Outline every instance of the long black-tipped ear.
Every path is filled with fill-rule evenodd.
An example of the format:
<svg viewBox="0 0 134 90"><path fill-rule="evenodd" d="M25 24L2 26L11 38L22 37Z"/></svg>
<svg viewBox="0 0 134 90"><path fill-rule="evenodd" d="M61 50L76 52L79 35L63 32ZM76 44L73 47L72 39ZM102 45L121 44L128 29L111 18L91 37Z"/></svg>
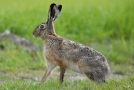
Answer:
<svg viewBox="0 0 134 90"><path fill-rule="evenodd" d="M59 11L63 10L62 9L62 5L57 5Z"/></svg>
<svg viewBox="0 0 134 90"><path fill-rule="evenodd" d="M57 5L54 3L50 5L49 14L49 19L50 19L54 18L55 14L55 11L52 9Z"/></svg>
<svg viewBox="0 0 134 90"><path fill-rule="evenodd" d="M55 3L52 3L50 6L49 10L48 19L48 23L52 23L52 21L54 21L58 16L62 8L62 5L57 5L57 7Z"/></svg>

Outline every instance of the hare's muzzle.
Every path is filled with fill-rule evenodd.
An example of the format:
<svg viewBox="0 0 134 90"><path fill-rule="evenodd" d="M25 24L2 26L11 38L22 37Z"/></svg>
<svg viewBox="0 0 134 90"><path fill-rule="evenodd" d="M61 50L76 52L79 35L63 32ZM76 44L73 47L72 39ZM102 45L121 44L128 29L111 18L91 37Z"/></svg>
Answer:
<svg viewBox="0 0 134 90"><path fill-rule="evenodd" d="M41 34L36 31L33 31L33 36L35 37L39 37L40 35Z"/></svg>

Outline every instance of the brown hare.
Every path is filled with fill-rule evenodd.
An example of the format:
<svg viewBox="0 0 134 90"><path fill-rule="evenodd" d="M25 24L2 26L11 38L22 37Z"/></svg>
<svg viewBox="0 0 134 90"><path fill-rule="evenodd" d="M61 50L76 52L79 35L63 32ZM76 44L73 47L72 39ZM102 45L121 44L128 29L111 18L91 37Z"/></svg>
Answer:
<svg viewBox="0 0 134 90"><path fill-rule="evenodd" d="M48 18L47 22L42 23L38 26L36 28L33 32L33 36L41 38L44 41L45 45L43 51L43 53L47 63L47 69L42 79L42 82L44 82L50 74L53 69L57 66L61 67L60 68L60 82L63 82L64 74L67 68L68 69L69 69L76 72L84 74L91 80L101 83L105 82L106 78L108 75L110 71L110 69L106 59L103 55L89 47L74 42L63 38L57 35L54 28L53 22L58 16L62 8L62 5L57 5L54 3L53 2L50 6L48 14Z"/></svg>

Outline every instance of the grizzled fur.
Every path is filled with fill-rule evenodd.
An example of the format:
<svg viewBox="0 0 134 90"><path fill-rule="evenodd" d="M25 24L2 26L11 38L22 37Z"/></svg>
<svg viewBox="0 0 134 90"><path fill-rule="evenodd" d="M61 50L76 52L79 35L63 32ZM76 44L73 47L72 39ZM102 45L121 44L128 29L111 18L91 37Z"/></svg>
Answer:
<svg viewBox="0 0 134 90"><path fill-rule="evenodd" d="M108 75L110 71L110 69L106 59L102 54L89 47L83 45L63 38L57 35L56 35L53 24L52 23L58 16L62 8L62 5L57 5L53 3L53 4L50 5L49 13L48 17L48 21L37 26L33 33L33 34L35 37L39 37L43 40L45 44L43 52L44 52L44 56L47 62L47 66L48 66L45 74L42 79L42 81L45 81L53 69L57 66L59 66L61 70L60 71L60 81L63 82L64 74L66 69L69 69L76 72L84 74L91 80L95 81L99 83L105 82L106 78Z"/></svg>

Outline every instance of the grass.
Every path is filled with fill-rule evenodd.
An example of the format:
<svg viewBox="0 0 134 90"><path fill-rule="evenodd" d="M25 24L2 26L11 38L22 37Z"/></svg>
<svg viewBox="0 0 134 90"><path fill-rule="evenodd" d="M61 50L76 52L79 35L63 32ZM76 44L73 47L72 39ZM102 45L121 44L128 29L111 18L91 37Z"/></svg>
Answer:
<svg viewBox="0 0 134 90"><path fill-rule="evenodd" d="M79 0L74 0L72 3L72 0L63 1L61 0L56 0L55 3L62 4L63 8L59 16L55 22L55 27L57 34L65 38L87 45L104 54L108 60L110 66L114 73L123 74L129 74L133 76L127 77L121 79L115 80L109 80L109 85L103 84L101 85L91 84L87 81L74 81L72 88L75 90L78 88L81 88L81 90L98 90L98 88L101 90L132 90L134 89L133 85L134 77L133 77L134 72L133 67L134 69L134 41L133 43L134 37L134 0L124 0L120 1L114 0L100 0L102 1L96 0L92 1L86 0L83 1ZM28 90L46 89L44 90L50 89L51 84L55 87L51 87L51 89L56 88L54 89L61 90L63 89L68 90L70 87L70 80L61 85L55 80L51 80L43 84L39 84L36 82L31 82L22 80L14 81L10 80L16 75L22 73L29 75L34 75L39 76L44 74L45 65L43 57L42 52L39 51L35 52L37 55L35 59L34 54L26 51L21 47L15 45L8 40L0 38L0 45L3 45L7 48L4 50L0 50L0 80L6 80L8 81L0 84L0 90L7 90L5 89L13 90L11 89L23 90L30 89ZM24 1L16 0L8 1L10 0L5 0L0 2L0 32L4 32L7 29L16 34L26 38L36 45L41 45L43 44L40 39L33 38L32 33L35 27L41 23L47 21L48 7L54 1L48 0L50 1L38 0L39 1L28 0Z"/></svg>
<svg viewBox="0 0 134 90"><path fill-rule="evenodd" d="M54 90L52 89L57 90L99 90L97 89L102 90L133 90L134 88L134 77L127 77L123 78L115 80L110 80L109 79L108 84L101 84L99 85L95 83L91 83L87 80L82 81L80 80L76 80L73 82L68 80L63 83L62 85L56 80L50 80L47 82L46 83L32 82L21 80L13 81L9 81L4 83L0 85L0 88L3 90L8 90L6 89L11 90Z"/></svg>
<svg viewBox="0 0 134 90"><path fill-rule="evenodd" d="M133 28L134 20L133 22L134 16L134 11L133 13L134 6L134 2L131 0L122 0L122 2L114 0L110 0L106 1L107 0L100 1L94 0L96 1L88 1L86 0L82 2L80 0L78 1L73 1L76 3L72 6L68 6L71 2L70 0L66 1L64 1L58 0L57 3L59 3L63 4L63 9L59 17L55 22L55 24L56 32L60 35L72 40L86 44L87 43L97 41L106 41L120 39L126 39L124 40L134 39L133 35L134 33L134 26ZM38 41L31 37L34 29L37 25L41 23L46 21L47 19L48 14L47 13L49 5L52 1L47 1L39 0L38 2L30 0L27 0L27 3L20 1L12 0L12 3L7 0L1 2L0 7L1 12L0 15L1 17L0 22L1 26L0 27L1 31L8 29L15 33L25 37L33 41ZM3 4L6 3L6 6ZM32 4L31 6L31 2L33 2Z"/></svg>
<svg viewBox="0 0 134 90"><path fill-rule="evenodd" d="M5 49L3 52L1 49L0 54L1 56L0 59L1 64L0 62L1 71L5 71L11 74L12 73L16 74L19 73L23 72L28 73L28 72L31 73L31 71L35 71L35 72L39 73L40 70L44 70L45 66L45 64L43 58L41 54L42 53L38 51L36 52L37 56L36 57L34 53L30 53L22 48L23 47L16 46L11 42L7 41L9 40L4 39L2 41L1 39L1 44L4 45Z"/></svg>

